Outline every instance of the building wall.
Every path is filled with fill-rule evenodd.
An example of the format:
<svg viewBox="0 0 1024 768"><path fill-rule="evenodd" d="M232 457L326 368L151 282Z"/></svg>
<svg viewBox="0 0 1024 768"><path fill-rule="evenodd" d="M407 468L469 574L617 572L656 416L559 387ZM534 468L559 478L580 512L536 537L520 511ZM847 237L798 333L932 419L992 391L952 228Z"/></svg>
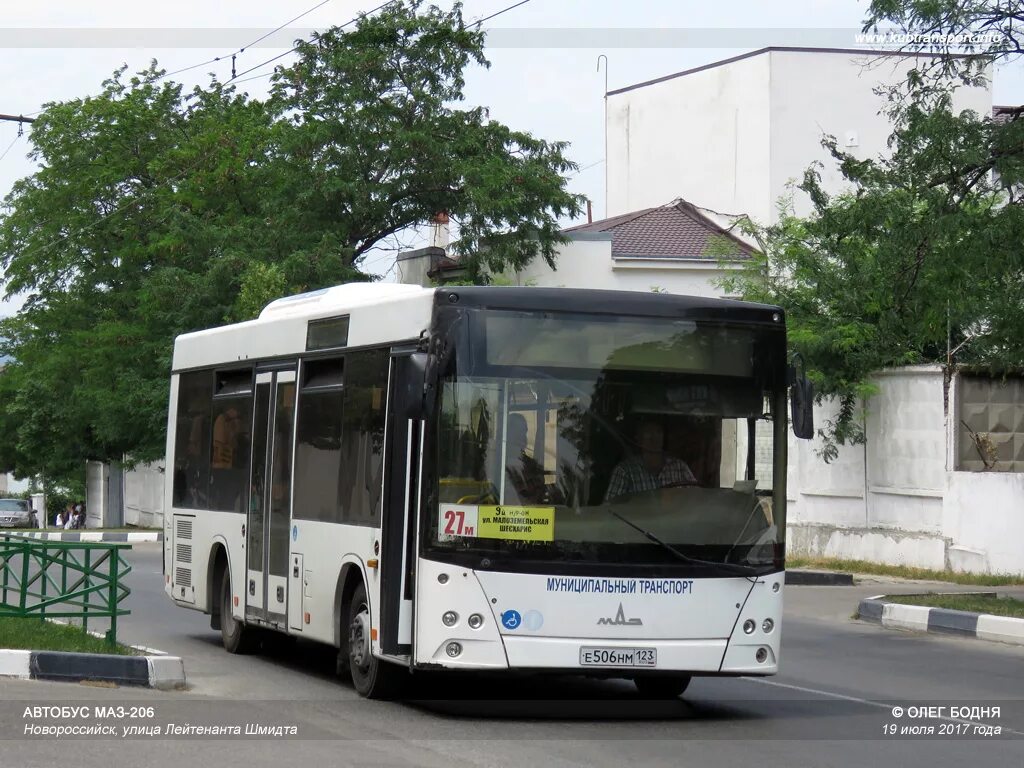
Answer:
<svg viewBox="0 0 1024 768"><path fill-rule="evenodd" d="M723 213L745 213L760 220L768 214L769 154L769 62L766 56L758 56L607 97L607 217L664 204L679 197Z"/></svg>
<svg viewBox="0 0 1024 768"><path fill-rule="evenodd" d="M838 166L821 142L825 135L835 136L840 148L861 159L871 158L888 153L887 142L893 126L884 111L886 100L877 88L901 83L918 63L913 57L852 53L827 53L773 50L760 57L769 59L770 79L770 177L768 192L770 201L775 201L787 193L787 185L794 181L799 182L812 162L821 162L820 177L826 190L837 191L845 185ZM990 114L992 105L991 91L987 88L958 88L954 95L954 110L972 109L980 114ZM794 203L797 215L807 215L812 209L806 195L796 194Z"/></svg>
<svg viewBox="0 0 1024 768"><path fill-rule="evenodd" d="M939 366L917 366L876 374L877 394L866 403L866 444L841 448L838 460L826 465L816 454L817 442L791 440L788 551L793 554L835 557L939 569L947 568L986 573L1024 573L1024 550L1020 545L1024 532L1024 473L953 471L948 446L956 439L955 426L945 415L943 401L943 372ZM833 407L816 407L815 420L819 427L835 415Z"/></svg>
<svg viewBox="0 0 1024 768"><path fill-rule="evenodd" d="M719 297L724 294L716 283L726 272L715 260L692 260L612 258L610 236L590 237L573 240L560 249L554 270L538 258L514 276L516 284L543 287L555 287L624 290L647 292L662 290L672 294Z"/></svg>
<svg viewBox="0 0 1024 768"><path fill-rule="evenodd" d="M842 148L861 158L885 155L892 126L882 110L885 98L875 92L879 87L901 83L915 62L914 58L845 52L772 51L621 93L608 96L607 211L608 217L660 204L680 197L721 212L746 215L763 224L776 221L778 200L789 193L788 183L802 180L804 172L815 160L822 163L820 171L826 190L836 192L844 185L836 164L820 144L824 135L834 135ZM954 108L989 113L992 105L990 88L958 88L954 96ZM797 214L806 214L811 208L805 194L793 194Z"/></svg>

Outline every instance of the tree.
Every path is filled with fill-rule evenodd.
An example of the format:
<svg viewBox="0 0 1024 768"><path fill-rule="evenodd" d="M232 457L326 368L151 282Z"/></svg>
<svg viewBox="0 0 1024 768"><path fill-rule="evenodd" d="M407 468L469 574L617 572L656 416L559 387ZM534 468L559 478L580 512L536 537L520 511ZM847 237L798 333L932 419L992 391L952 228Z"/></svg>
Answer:
<svg viewBox="0 0 1024 768"><path fill-rule="evenodd" d="M68 476L85 459L119 461L125 456L144 461L163 455L171 345L177 334L254 316L271 297L369 278L360 268L367 254L443 210L461 225L458 245L472 271L518 267L539 256L551 262L560 239L558 218L578 214L582 201L565 190L565 173L577 167L564 157L565 144L546 142L489 120L485 109L459 109L465 67L484 63L483 34L464 25L459 5L448 13L410 0L361 20L349 34L335 29L299 46L296 64L277 70L270 99L253 100L218 82L186 94L154 64L133 78L118 69L97 96L49 105L33 125L31 137L39 171L14 185L0 216L0 263L6 295L27 294L23 311L0 325L0 353L14 357L0 380L0 467L24 475Z"/></svg>
<svg viewBox="0 0 1024 768"><path fill-rule="evenodd" d="M286 200L302 202L285 209L315 231L329 230L355 261L387 236L444 212L460 227L455 247L475 277L484 266L493 272L521 267L539 255L552 265L557 246L563 242L558 219L579 215L583 198L566 193L564 174L577 167L564 157L565 142L548 143L490 120L484 108L461 110L451 107L463 99L464 71L469 64L488 65L483 53L484 33L463 26L460 5L446 13L433 6L420 16L421 0L390 5L377 18L361 23L353 33L334 30L299 45L300 61L276 74L271 105L277 120L274 152L287 163L301 163L309 172L285 175L279 187Z"/></svg>
<svg viewBox="0 0 1024 768"><path fill-rule="evenodd" d="M830 196L822 187L817 167L809 168L797 190L808 195L814 208L810 217L797 218L784 200L775 226L752 228L763 250L731 284L748 298L778 303L786 308L792 346L803 354L820 395L839 399L839 416L819 433L826 439L825 458L835 456L835 443L856 442L864 438L857 419L858 401L872 391L868 377L878 369L929 362L945 364L948 378L958 363L1004 370L1024 365L1024 255L1020 247L1024 233L1024 120L1024 106L996 116L953 111L952 94L957 84L978 82L994 58L1012 50L1008 39L962 57L950 49L925 60L890 97L888 111L893 124L888 157L858 159L840 150L833 136L823 141L848 183L847 191ZM906 32L958 31L967 28L1007 29L993 19L1002 4L970 1L880 0L872 4L866 29L885 22L896 23Z"/></svg>

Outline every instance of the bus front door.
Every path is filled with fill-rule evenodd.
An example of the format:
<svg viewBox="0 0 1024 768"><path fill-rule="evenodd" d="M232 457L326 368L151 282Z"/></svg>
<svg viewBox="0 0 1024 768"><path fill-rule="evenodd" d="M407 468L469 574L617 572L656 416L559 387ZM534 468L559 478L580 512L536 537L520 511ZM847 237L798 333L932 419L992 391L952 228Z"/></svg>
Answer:
<svg viewBox="0 0 1024 768"><path fill-rule="evenodd" d="M248 512L246 614L247 619L284 628L287 620L287 576L291 503L291 462L295 420L296 376L294 368L284 370L257 372L249 508Z"/></svg>
<svg viewBox="0 0 1024 768"><path fill-rule="evenodd" d="M423 420L422 407L425 355L418 353L397 353L392 356L388 408L384 510L382 525L381 582L380 600L381 610L381 631L380 648L383 653L393 655L411 655L412 637L417 508L421 482L420 462L423 442Z"/></svg>

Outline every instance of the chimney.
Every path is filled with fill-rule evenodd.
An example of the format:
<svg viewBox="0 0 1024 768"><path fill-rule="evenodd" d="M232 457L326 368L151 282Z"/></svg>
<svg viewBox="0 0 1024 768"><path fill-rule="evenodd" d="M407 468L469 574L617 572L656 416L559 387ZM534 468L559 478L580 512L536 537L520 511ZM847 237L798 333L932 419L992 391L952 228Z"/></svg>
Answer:
<svg viewBox="0 0 1024 768"><path fill-rule="evenodd" d="M447 212L439 212L431 219L431 247L439 248L447 252L449 244L449 217Z"/></svg>
<svg viewBox="0 0 1024 768"><path fill-rule="evenodd" d="M587 222L588 224L592 223L592 203L590 199L587 199Z"/></svg>

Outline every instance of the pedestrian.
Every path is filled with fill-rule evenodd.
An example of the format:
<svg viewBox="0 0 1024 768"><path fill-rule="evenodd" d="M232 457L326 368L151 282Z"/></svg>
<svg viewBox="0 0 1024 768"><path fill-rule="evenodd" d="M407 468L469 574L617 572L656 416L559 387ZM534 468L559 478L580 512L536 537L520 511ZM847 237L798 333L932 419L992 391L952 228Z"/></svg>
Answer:
<svg viewBox="0 0 1024 768"><path fill-rule="evenodd" d="M81 529L85 529L86 525L86 517L84 505L85 504L79 503L75 506L76 524L75 528Z"/></svg>

